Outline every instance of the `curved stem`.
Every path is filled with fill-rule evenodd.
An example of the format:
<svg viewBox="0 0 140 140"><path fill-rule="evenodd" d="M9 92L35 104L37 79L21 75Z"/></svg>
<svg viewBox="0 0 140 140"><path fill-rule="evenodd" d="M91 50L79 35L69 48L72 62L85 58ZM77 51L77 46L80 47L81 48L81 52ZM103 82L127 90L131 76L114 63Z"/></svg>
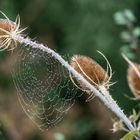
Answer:
<svg viewBox="0 0 140 140"><path fill-rule="evenodd" d="M125 123L129 130L135 130L135 128L131 123L129 119L128 119L124 113L120 108L118 105L107 91L107 90L102 89L100 93L93 85L92 85L80 74L72 67L68 64L68 62L63 59L60 55L51 49L46 46L45 46L42 44L36 43L36 42L31 40L31 39L27 37L28 38L25 38L21 36L16 36L15 38L18 42L22 44L29 45L33 48L37 48L52 55L52 57L53 57L59 61L63 66L69 70L69 72L71 72L75 78L84 84L85 86L86 87L98 97L113 113ZM108 93L101 93L103 92L107 92Z"/></svg>

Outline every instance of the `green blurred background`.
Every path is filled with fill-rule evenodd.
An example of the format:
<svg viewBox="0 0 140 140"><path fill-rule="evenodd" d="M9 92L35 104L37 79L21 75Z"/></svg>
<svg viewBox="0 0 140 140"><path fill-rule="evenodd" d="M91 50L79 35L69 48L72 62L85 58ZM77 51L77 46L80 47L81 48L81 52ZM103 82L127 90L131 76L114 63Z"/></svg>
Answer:
<svg viewBox="0 0 140 140"><path fill-rule="evenodd" d="M15 20L18 13L21 18L21 23L22 27L28 27L26 33L32 38L34 38L40 42L46 44L51 48L55 50L62 55L70 57L75 54L82 54L93 58L99 62L104 68L106 64L96 50L102 51L110 62L114 73L112 81L118 81L115 85L111 87L110 92L114 98L127 114L130 114L132 108L138 108L137 103L126 98L124 94L132 95L128 87L126 77L127 64L122 58L120 54L120 48L123 44L119 36L120 32L122 31L123 27L116 25L114 21L113 16L117 11L125 9L131 9L134 13L137 19L137 25L140 21L139 11L140 9L140 0L124 0L126 1L118 0L105 0L107 1L99 0L0 0L0 10L4 12L11 20ZM95 139L96 140L116 140L120 138L121 133L112 134L110 130L112 127L112 118L115 118L111 112L101 103L96 99L87 103L83 100L81 100L77 103L74 106L68 113L62 122L56 127L44 132L40 131L27 116L26 116L21 107L18 100L15 87L13 83L11 73L9 69L9 64L12 63L12 57L9 52L0 52L0 140L91 140Z"/></svg>

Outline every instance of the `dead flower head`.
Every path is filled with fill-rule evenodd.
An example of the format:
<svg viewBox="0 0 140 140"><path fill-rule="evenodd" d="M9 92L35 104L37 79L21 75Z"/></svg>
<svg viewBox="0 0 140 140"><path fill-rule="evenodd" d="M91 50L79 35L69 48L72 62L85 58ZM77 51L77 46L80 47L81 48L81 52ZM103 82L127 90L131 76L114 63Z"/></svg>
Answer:
<svg viewBox="0 0 140 140"><path fill-rule="evenodd" d="M120 119L119 121L115 121L113 124L113 128L111 129L113 132L113 133L123 130L125 130L125 128L122 121Z"/></svg>
<svg viewBox="0 0 140 140"><path fill-rule="evenodd" d="M129 85L130 89L134 95L136 100L139 99L140 99L140 64L133 63L132 61L131 61L123 54L124 59L128 62L129 66L127 73L128 85Z"/></svg>
<svg viewBox="0 0 140 140"><path fill-rule="evenodd" d="M107 67L105 71L97 62L90 58L86 56L79 55L75 55L71 58L71 62L70 63L73 68L78 72L89 82L93 85L99 90L100 90L102 86L103 87L107 90L109 89L110 85L114 84L110 82L110 81L112 77L112 69L110 65L110 64L105 56L100 52L99 52L104 58L105 59L107 63ZM89 93L90 91L79 81L77 81L79 85L79 86L76 84L72 78L71 76L71 78L72 80L75 85L82 90L87 92Z"/></svg>
<svg viewBox="0 0 140 140"><path fill-rule="evenodd" d="M15 22L11 21L4 13L0 11L0 13L6 18L4 19L0 19L0 51L7 50L5 49L9 50L13 50L16 46L17 48L17 44L16 37L17 36L22 33L25 29L20 29L20 18L18 15Z"/></svg>

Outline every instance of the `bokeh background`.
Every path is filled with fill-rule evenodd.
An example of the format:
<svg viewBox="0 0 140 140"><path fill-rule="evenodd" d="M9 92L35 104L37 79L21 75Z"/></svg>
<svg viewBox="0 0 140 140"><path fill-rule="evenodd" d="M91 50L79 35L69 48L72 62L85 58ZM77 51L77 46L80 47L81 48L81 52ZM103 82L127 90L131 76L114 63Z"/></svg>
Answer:
<svg viewBox="0 0 140 140"><path fill-rule="evenodd" d="M127 65L121 56L120 49L123 44L119 35L124 27L116 25L113 16L117 11L125 9L131 9L136 17L138 25L140 21L139 9L140 10L140 0L114 0L116 1L108 0L105 1L101 0L0 0L0 10L4 12L11 20L15 20L18 13L21 18L21 23L22 27L28 27L26 33L32 38L34 38L40 42L46 44L51 48L55 50L63 56L67 56L68 60L72 55L77 54L86 55L97 60L104 68L106 64L96 50L98 50L105 54L111 64L114 73L112 81L118 81L115 85L111 87L110 91L115 100L117 100L118 104L124 109L125 113L130 114L133 108L138 108L138 102L131 101L123 95L125 94L132 95L127 84L126 75ZM112 128L112 120L116 118L96 97L93 101L86 103L85 100L80 99L70 110L61 123L48 131L41 131L34 124L25 114L19 102L9 66L12 62L12 57L10 53L6 51L4 52L0 52L0 140L94 140L118 140L122 133L113 134L110 129Z"/></svg>

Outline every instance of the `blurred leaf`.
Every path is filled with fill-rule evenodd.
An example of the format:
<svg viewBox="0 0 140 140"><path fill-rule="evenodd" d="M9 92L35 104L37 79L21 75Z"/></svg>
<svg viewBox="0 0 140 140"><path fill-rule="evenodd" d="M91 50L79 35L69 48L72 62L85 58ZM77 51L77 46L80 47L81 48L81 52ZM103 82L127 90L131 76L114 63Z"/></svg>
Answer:
<svg viewBox="0 0 140 140"><path fill-rule="evenodd" d="M130 22L134 22L136 19L134 15L131 10L127 9L126 10L117 12L114 14L114 18L116 23L120 25L127 25L129 21Z"/></svg>
<svg viewBox="0 0 140 140"><path fill-rule="evenodd" d="M131 10L127 9L125 10L124 11L124 15L129 21L134 22L136 19L134 15Z"/></svg>
<svg viewBox="0 0 140 140"><path fill-rule="evenodd" d="M133 30L133 34L137 37L139 37L140 35L140 27L137 27Z"/></svg>
<svg viewBox="0 0 140 140"><path fill-rule="evenodd" d="M137 110L133 109L132 113L133 114L129 116L129 119L130 121L135 123L137 120L139 116L136 111Z"/></svg>
<svg viewBox="0 0 140 140"><path fill-rule="evenodd" d="M130 46L129 45L125 45L120 48L120 52L125 54L129 59L134 60L136 57L135 53L132 52Z"/></svg>
<svg viewBox="0 0 140 140"><path fill-rule="evenodd" d="M126 18L125 20L124 16L122 12L116 12L114 15L115 22L120 25L126 25L127 23Z"/></svg>
<svg viewBox="0 0 140 140"><path fill-rule="evenodd" d="M122 40L126 42L131 42L131 37L128 31L123 31L123 33L122 31L120 35L122 39Z"/></svg>
<svg viewBox="0 0 140 140"><path fill-rule="evenodd" d="M131 131L126 134L121 140L134 140L135 136L139 134L139 131L137 130L133 130L135 131Z"/></svg>
<svg viewBox="0 0 140 140"><path fill-rule="evenodd" d="M136 110L134 108L133 111L132 111L134 116L137 116Z"/></svg>

